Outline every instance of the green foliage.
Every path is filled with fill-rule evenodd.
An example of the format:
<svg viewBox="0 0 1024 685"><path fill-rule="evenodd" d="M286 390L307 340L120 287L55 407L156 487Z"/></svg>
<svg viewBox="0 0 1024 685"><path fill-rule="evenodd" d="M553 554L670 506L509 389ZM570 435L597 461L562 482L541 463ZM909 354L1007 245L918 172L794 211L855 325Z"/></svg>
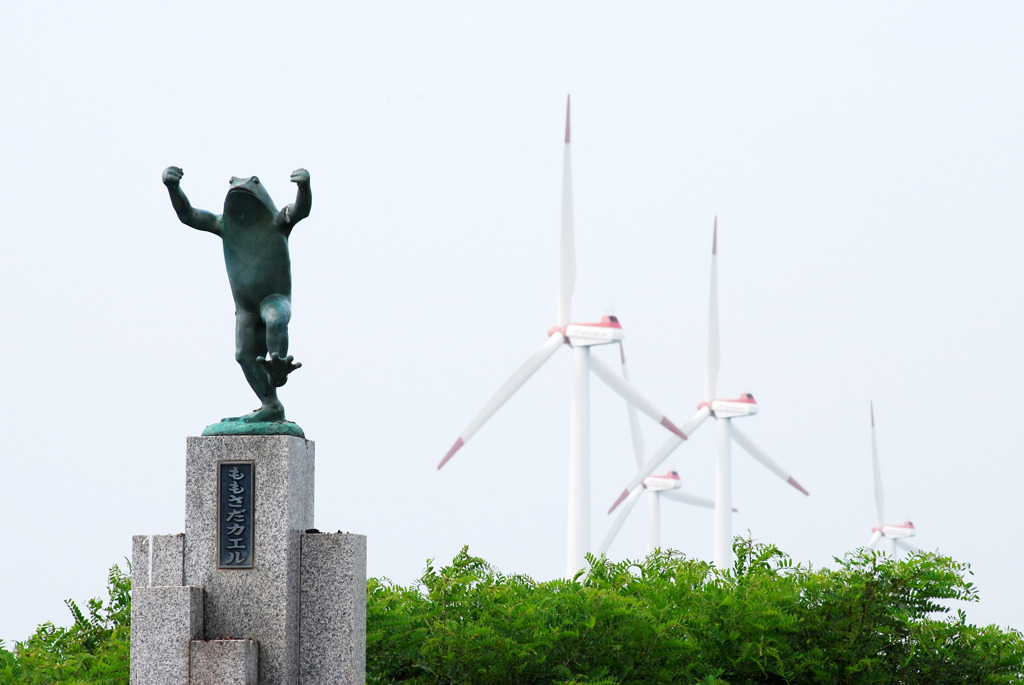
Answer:
<svg viewBox="0 0 1024 685"><path fill-rule="evenodd" d="M1013 683L1024 679L1024 637L1019 632L969 626L962 611L950 616L945 600L977 601L976 589L966 579L970 567L937 554L919 553L897 560L864 550L836 560L839 568L816 570L797 564L773 546L737 538L735 568L722 574L704 562L659 550L640 563L592 559L589 575L540 583L523 576L505 576L464 548L448 567L437 570L430 564L417 585L402 587L371 578L368 585L367 679L371 683L706 683Z"/></svg>
<svg viewBox="0 0 1024 685"><path fill-rule="evenodd" d="M0 641L0 685L85 684L119 685L129 683L130 602L130 576L115 565L108 572L108 598L106 602L96 598L89 600L85 612L71 599L65 601L72 615L74 621L70 627L59 628L50 623L41 624L35 633L25 641L16 644L13 651L6 650Z"/></svg>

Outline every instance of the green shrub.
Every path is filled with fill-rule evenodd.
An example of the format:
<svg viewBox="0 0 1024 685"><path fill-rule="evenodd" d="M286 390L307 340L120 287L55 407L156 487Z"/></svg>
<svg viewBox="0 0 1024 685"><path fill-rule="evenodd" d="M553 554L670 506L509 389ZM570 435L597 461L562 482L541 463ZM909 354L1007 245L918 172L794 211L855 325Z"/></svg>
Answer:
<svg viewBox="0 0 1024 685"><path fill-rule="evenodd" d="M430 565L418 583L406 588L371 578L368 587L367 677L370 683L868 683L1019 683L1024 673L1024 639L1019 632L969 626L962 611L950 616L943 600L977 601L976 589L965 578L970 568L938 554L918 553L895 561L875 552L861 551L836 560L839 568L816 570L797 564L773 546L736 539L736 565L728 573L717 572L710 564L660 550L641 562L619 562L592 558L588 576L538 583L525 576L505 576L463 549L450 565L439 570Z"/></svg>
<svg viewBox="0 0 1024 685"><path fill-rule="evenodd" d="M130 597L130 577L115 564L108 573L108 598L106 602L96 599L88 600L86 613L72 600L65 600L74 620L70 627L59 628L50 623L41 624L35 633L25 641L16 644L13 651L7 651L0 642L0 684L22 685L85 684L120 685L129 683Z"/></svg>

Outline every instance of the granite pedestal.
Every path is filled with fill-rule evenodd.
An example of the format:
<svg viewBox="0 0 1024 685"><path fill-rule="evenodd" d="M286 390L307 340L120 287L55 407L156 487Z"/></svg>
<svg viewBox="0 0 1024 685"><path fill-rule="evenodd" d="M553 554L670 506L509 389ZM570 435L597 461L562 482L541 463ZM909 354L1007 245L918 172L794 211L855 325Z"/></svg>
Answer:
<svg viewBox="0 0 1024 685"><path fill-rule="evenodd" d="M314 443L293 436L211 436L188 438L186 466L186 518L184 535L136 536L133 541L133 626L131 677L132 685L222 683L303 685L365 682L366 537L349 534L323 534L313 531Z"/></svg>

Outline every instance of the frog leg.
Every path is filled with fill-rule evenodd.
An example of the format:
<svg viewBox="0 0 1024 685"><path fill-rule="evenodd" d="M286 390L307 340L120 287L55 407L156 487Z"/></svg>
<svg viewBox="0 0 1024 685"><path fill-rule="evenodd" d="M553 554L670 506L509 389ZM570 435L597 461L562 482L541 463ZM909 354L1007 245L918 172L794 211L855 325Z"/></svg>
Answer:
<svg viewBox="0 0 1024 685"><path fill-rule="evenodd" d="M284 408L277 396L275 385L259 360L267 334L266 327L260 315L255 312L249 311L236 303L236 358L250 386L261 401L261 407L250 414L232 419L245 422L282 421L285 417Z"/></svg>
<svg viewBox="0 0 1024 685"><path fill-rule="evenodd" d="M274 387L284 386L291 372L301 367L301 363L294 362L293 357L288 355L288 326L291 314L290 301L287 296L277 294L266 297L260 304L260 319L265 329L267 355L256 358Z"/></svg>

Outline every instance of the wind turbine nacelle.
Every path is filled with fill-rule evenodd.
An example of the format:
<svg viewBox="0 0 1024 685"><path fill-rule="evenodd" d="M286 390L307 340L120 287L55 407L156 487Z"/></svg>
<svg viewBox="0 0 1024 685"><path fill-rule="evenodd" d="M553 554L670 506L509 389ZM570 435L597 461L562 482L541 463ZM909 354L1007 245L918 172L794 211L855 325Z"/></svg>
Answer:
<svg viewBox="0 0 1024 685"><path fill-rule="evenodd" d="M897 539L913 537L916 535L916 529L912 522L906 521L901 524L886 524L880 529L877 527L873 528L873 532L880 531L885 538L890 539Z"/></svg>
<svg viewBox="0 0 1024 685"><path fill-rule="evenodd" d="M703 402L698 405L698 409L708 406L713 416L723 419L750 416L758 413L758 406L756 401L750 393L744 393L741 397L734 399L719 399L713 400L709 403Z"/></svg>
<svg viewBox="0 0 1024 685"><path fill-rule="evenodd" d="M677 489L681 488L681 479L677 472L673 470L665 474L648 476L643 482L644 487L650 491L654 492Z"/></svg>
<svg viewBox="0 0 1024 685"><path fill-rule="evenodd" d="M604 316L599 323L575 323L569 324L565 327L564 334L571 346L576 347L591 346L616 343L624 339L625 334L616 316Z"/></svg>

